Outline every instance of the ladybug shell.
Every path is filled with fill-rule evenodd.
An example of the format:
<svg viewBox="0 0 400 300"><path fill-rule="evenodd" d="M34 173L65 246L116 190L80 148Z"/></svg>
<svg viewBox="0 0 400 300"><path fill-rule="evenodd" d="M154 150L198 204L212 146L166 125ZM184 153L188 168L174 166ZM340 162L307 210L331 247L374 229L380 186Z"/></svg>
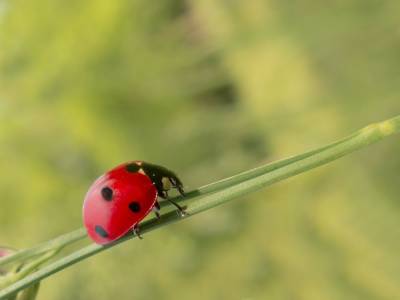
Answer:
<svg viewBox="0 0 400 300"><path fill-rule="evenodd" d="M155 204L157 197L157 190L149 177L137 172L132 173L126 170L126 163L115 168L98 178L92 185L86 195L83 206L83 220L89 236L92 240L98 244L107 244L116 240L124 235L145 217L152 209Z"/></svg>

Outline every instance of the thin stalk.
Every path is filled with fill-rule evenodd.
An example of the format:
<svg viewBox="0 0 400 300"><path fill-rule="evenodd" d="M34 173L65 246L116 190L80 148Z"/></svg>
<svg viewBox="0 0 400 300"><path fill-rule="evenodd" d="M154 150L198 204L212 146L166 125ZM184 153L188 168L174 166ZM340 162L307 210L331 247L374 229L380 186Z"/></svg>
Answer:
<svg viewBox="0 0 400 300"><path fill-rule="evenodd" d="M267 173L302 159L309 157L327 149L338 145L352 138L355 134L334 143L312 150L302 154L284 159L261 166L238 174L185 193L185 197L179 196L172 198L173 201L179 202L186 201L212 193L219 191L248 179ZM17 261L23 261L52 250L59 247L68 245L85 238L86 236L86 231L82 228L63 235L34 247L27 249L21 250L11 255L0 258L0 267ZM161 207L171 206L170 202L166 201L161 201Z"/></svg>
<svg viewBox="0 0 400 300"><path fill-rule="evenodd" d="M86 236L86 231L82 228L77 230L60 236L52 240L43 243L31 248L18 251L10 255L0 258L0 267L11 263L16 262L24 261L42 254L55 249L60 248L79 240Z"/></svg>
<svg viewBox="0 0 400 300"><path fill-rule="evenodd" d="M345 142L350 139L358 133L354 134L336 142L327 145L307 152L270 163L261 166L253 169L248 170L238 174L221 180L204 186L186 193L185 197L178 196L171 199L178 202L188 200L199 196L203 196L207 194L216 192L244 181L269 172L290 164L296 161L301 160L316 154L320 152L336 146ZM161 202L161 206L170 206L170 203L165 201Z"/></svg>
<svg viewBox="0 0 400 300"><path fill-rule="evenodd" d="M37 259L33 261L22 267L19 271L14 273L10 273L3 278L0 282L0 288L2 288L10 283L12 283L25 277L30 273L31 273L41 265L43 264L53 257L61 249L47 252Z"/></svg>
<svg viewBox="0 0 400 300"><path fill-rule="evenodd" d="M182 220L201 212L217 206L221 204L285 179L307 171L330 162L380 140L387 136L400 132L400 116L380 123L370 125L360 130L354 134L342 140L327 146L266 166L243 173L202 189L208 193L194 199L186 206L187 216L181 217L175 210L163 215L160 220L152 219L148 221L141 223L141 233L143 234L164 226L170 223ZM0 291L0 300L19 291L34 283L38 282L47 277L63 269L100 252L113 247L133 237L133 234L130 234L110 245L102 246L94 244L89 245L50 264L20 280L12 285ZM80 237L81 233L77 232L74 236L75 238ZM237 176L241 176L239 180Z"/></svg>

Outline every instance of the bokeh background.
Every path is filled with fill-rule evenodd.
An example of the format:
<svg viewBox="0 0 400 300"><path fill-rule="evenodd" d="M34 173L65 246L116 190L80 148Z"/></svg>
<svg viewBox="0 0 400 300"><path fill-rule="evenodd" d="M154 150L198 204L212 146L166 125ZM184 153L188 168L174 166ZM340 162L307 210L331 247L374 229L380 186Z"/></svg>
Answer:
<svg viewBox="0 0 400 300"><path fill-rule="evenodd" d="M200 1L90 0L86 1L36 0L0 0L0 229L0 243L19 248L28 247L80 227L82 199L89 185L99 174L123 161L141 159L164 165L176 171L189 190L273 160L305 151L340 138L367 124L394 116L400 112L400 2L371 0L297 1L258 0L242 1L204 0ZM143 241L128 242L78 264L46 280L41 287L39 299L316 299L400 299L400 208L399 204L400 144L398 138L393 138L326 166L147 235Z"/></svg>

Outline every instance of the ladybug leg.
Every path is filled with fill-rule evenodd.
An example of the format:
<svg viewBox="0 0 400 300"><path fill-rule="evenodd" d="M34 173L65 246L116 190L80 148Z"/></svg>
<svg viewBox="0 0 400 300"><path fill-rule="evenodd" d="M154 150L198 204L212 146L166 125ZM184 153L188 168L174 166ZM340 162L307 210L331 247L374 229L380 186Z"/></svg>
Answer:
<svg viewBox="0 0 400 300"><path fill-rule="evenodd" d="M135 235L140 239L144 239L143 238L140 233L140 229L139 229L138 225L135 225L132 230Z"/></svg>
<svg viewBox="0 0 400 300"><path fill-rule="evenodd" d="M180 214L182 217L186 215L187 215L183 207L182 207L174 201L168 198L168 192L165 190L160 189L158 192L158 196L164 199L169 202L173 205L179 210Z"/></svg>
<svg viewBox="0 0 400 300"><path fill-rule="evenodd" d="M167 192L161 189L159 189L158 192L158 196L162 198L162 199L166 199L168 198L168 194L166 193Z"/></svg>
<svg viewBox="0 0 400 300"><path fill-rule="evenodd" d="M166 201L170 202L173 205L179 210L180 214L182 217L186 215L187 215L187 213L183 207L182 207L174 201L168 198L166 198Z"/></svg>
<svg viewBox="0 0 400 300"><path fill-rule="evenodd" d="M161 209L160 205L158 201L155 202L155 206L159 212L160 208Z"/></svg>
<svg viewBox="0 0 400 300"><path fill-rule="evenodd" d="M170 177L168 178L173 187L177 189L181 196L185 196L185 195L182 185L178 183L176 179L172 177Z"/></svg>
<svg viewBox="0 0 400 300"><path fill-rule="evenodd" d="M179 186L176 186L176 188L182 197L186 196L185 195L185 193L181 185L177 185Z"/></svg>
<svg viewBox="0 0 400 300"><path fill-rule="evenodd" d="M159 212L160 210L160 205L156 200L154 207L152 209L155 214L158 220L159 218L160 220L160 216L161 217Z"/></svg>

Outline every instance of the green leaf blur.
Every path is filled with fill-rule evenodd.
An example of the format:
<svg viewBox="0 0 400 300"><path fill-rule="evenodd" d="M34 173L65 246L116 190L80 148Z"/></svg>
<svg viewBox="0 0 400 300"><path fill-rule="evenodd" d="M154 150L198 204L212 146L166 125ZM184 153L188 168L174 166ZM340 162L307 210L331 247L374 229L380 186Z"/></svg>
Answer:
<svg viewBox="0 0 400 300"><path fill-rule="evenodd" d="M398 114L400 98L398 15L400 4L393 1L352 0L327 2L254 0L250 1L103 1L10 1L0 0L0 187L2 197L0 243L25 248L81 226L81 205L86 189L97 176L122 161L141 159L164 165L176 171L190 189L282 157L301 152L331 141L368 123ZM399 190L400 144L394 138L330 165L146 236L143 241L129 242L56 275L42 283L38 299L303 299L400 299L400 264L397 259L400 243L398 228L400 224Z"/></svg>

